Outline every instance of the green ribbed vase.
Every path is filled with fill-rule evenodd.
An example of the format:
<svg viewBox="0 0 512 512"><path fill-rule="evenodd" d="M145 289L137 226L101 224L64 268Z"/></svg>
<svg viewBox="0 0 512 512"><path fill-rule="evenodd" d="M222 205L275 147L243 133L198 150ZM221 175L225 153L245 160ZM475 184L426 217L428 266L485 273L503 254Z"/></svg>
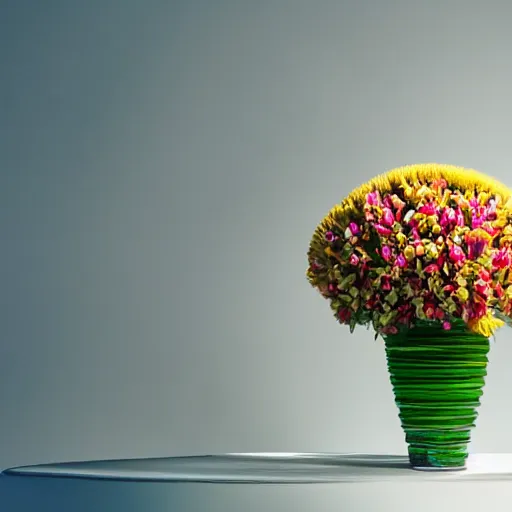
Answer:
<svg viewBox="0 0 512 512"><path fill-rule="evenodd" d="M401 423L404 431L411 465L416 469L433 470L465 469L471 430L474 426L487 372L489 341L486 337L469 331L463 321L453 322L451 330L444 330L439 322L423 322L401 333L384 337L389 372Z"/></svg>

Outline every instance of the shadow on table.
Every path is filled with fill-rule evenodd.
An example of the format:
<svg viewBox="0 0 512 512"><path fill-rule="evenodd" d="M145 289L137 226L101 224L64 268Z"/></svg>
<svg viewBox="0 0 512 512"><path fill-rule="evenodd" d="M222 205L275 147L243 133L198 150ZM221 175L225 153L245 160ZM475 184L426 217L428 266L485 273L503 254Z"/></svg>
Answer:
<svg viewBox="0 0 512 512"><path fill-rule="evenodd" d="M207 482L298 483L335 481L368 477L396 471L401 472L410 468L408 458L404 456L377 454L286 453L233 453L227 454L159 458L85 461L45 464L12 468L5 471L4 475L13 476L54 477L141 481L196 482Z"/></svg>

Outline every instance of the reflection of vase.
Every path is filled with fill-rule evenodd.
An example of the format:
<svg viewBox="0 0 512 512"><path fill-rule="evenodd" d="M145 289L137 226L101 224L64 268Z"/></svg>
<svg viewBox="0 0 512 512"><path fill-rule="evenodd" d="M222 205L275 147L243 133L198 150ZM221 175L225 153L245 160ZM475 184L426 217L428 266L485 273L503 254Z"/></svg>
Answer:
<svg viewBox="0 0 512 512"><path fill-rule="evenodd" d="M401 422L406 438L411 465L416 469L440 470L465 468L470 433L476 419L479 399L482 395L488 359L489 341L486 337L469 331L461 320L453 323L451 330L443 330L440 323L428 322L418 323L416 327L402 333L384 336L389 371Z"/></svg>

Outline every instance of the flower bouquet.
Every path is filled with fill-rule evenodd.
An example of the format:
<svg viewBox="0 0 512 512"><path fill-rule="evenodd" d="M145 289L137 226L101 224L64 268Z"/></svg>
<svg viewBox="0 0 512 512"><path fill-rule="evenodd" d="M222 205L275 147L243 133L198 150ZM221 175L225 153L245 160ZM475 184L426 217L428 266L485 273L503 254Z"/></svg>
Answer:
<svg viewBox="0 0 512 512"><path fill-rule="evenodd" d="M388 367L411 464L416 469L464 469L466 462L470 431L474 426L486 375L489 339L497 328L511 321L512 301L512 191L496 181L476 171L447 165L423 164L399 168L377 177L355 190L339 204L333 207L314 232L308 252L307 280L328 300L335 316L340 323L349 325L352 333L357 325L365 325L384 339Z"/></svg>

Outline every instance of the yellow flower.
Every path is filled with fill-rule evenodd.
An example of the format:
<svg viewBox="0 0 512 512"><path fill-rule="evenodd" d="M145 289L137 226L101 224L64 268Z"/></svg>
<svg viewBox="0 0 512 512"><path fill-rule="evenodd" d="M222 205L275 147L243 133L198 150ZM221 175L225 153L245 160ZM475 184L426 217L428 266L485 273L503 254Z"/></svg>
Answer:
<svg viewBox="0 0 512 512"><path fill-rule="evenodd" d="M378 189L381 195L392 193L395 188L403 188L406 199L411 199L414 195L413 187L415 183L419 183L420 187L427 182L444 178L452 188L468 191L468 199L472 196L475 190L479 192L487 192L493 195L501 195L505 204L511 198L510 210L512 211L512 191L496 180L475 170L449 165L431 163L413 165L397 168L374 178L351 192L341 204L336 206L335 218L347 218L361 212L365 203L366 194ZM470 203L466 200L467 206Z"/></svg>
<svg viewBox="0 0 512 512"><path fill-rule="evenodd" d="M439 256L439 252L438 248L435 244L431 243L427 246L426 251L427 249L427 257L431 258L432 259L437 259Z"/></svg>
<svg viewBox="0 0 512 512"><path fill-rule="evenodd" d="M431 230L434 235L439 235L441 233L442 229L440 225L438 224L433 224Z"/></svg>
<svg viewBox="0 0 512 512"><path fill-rule="evenodd" d="M448 203L451 196L451 191L448 189L446 189L443 194L443 195L442 199L440 203L440 207L442 208L446 207Z"/></svg>
<svg viewBox="0 0 512 512"><path fill-rule="evenodd" d="M487 314L481 318L477 319L473 319L468 321L468 327L475 332L479 333L488 338L491 336L496 329L504 325L504 322L494 317L491 312L487 312Z"/></svg>
<svg viewBox="0 0 512 512"><path fill-rule="evenodd" d="M468 270L468 266L466 265L461 271L461 275L457 276L455 280L457 284L461 287L466 287L467 285L467 281L463 276L463 274L467 275Z"/></svg>
<svg viewBox="0 0 512 512"><path fill-rule="evenodd" d="M463 287L461 287L457 289L456 295L462 303L468 302L467 301L469 297L469 293L467 289Z"/></svg>
<svg viewBox="0 0 512 512"><path fill-rule="evenodd" d="M396 238L400 247L403 247L407 241L407 237L404 233L400 232L398 234L397 232Z"/></svg>
<svg viewBox="0 0 512 512"><path fill-rule="evenodd" d="M409 186L408 186L404 188L404 197L408 200L410 200L414 195L414 190Z"/></svg>
<svg viewBox="0 0 512 512"><path fill-rule="evenodd" d="M490 195L488 192L481 192L478 196L478 198L479 204L483 206L484 205L489 201Z"/></svg>
<svg viewBox="0 0 512 512"><path fill-rule="evenodd" d="M409 261L411 261L414 259L415 255L415 248L409 245L404 250L404 254L405 258Z"/></svg>

